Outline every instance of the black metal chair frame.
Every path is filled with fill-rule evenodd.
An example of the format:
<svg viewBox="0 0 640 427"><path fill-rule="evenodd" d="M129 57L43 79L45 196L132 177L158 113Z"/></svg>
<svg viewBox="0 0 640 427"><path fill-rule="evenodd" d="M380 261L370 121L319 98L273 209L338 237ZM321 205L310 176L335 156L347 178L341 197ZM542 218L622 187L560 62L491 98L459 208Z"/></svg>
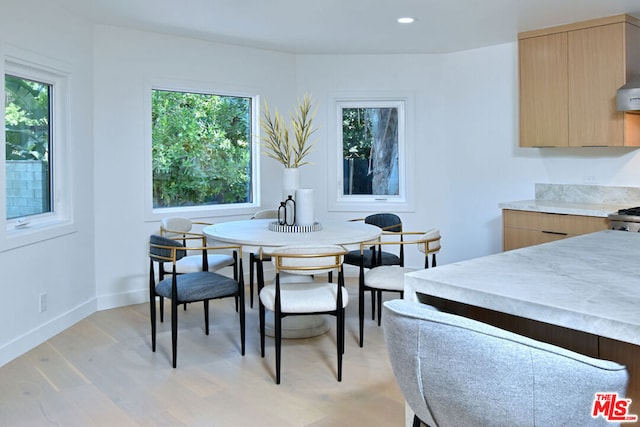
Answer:
<svg viewBox="0 0 640 427"><path fill-rule="evenodd" d="M156 286L154 262L159 263L160 281L164 279L164 274L172 274L171 317L172 351L172 367L176 368L177 362L178 305L199 302L203 302L204 308L205 334L209 336L209 300L233 297L236 302L236 307L239 317L241 340L241 355L245 355L245 311L244 282L242 270L242 258L237 255L242 253L241 247L236 245L187 247L179 242L175 242L180 246L154 244L150 241L149 246L150 265L149 282L149 295L152 342L152 351L156 352L156 296L160 299L160 315L162 323L164 297L156 293ZM203 250L203 261L202 272L208 272L208 265L207 254L209 250L232 250L235 262L233 278L238 284L237 291L227 295L222 295L212 298L184 301L179 300L177 283L179 275L176 271L176 261L187 254L187 250ZM173 262L173 269L171 273L165 272L163 268L164 262ZM185 236L184 239L200 239L204 237L195 233L191 236ZM185 273L180 276L186 276L199 273ZM168 240L173 240L165 237L161 237ZM211 272L211 274L220 275L217 273Z"/></svg>
<svg viewBox="0 0 640 427"><path fill-rule="evenodd" d="M387 245L396 245L403 249L405 245L412 245L425 244L425 254L424 269L430 268L429 259L429 255L431 255L431 267L436 267L437 263L436 257L436 253L428 250L429 243L440 241L441 237L430 239L419 239L405 240L403 236L415 236L424 234L426 232L416 231L404 231L402 232L383 232L383 234L389 234L400 235L401 240L395 241L382 241L381 239L369 242L361 242L360 247L361 259L359 277L359 346L363 348L364 334L364 296L366 291L370 291L372 295L372 312L375 311L377 303L378 326L381 326L382 300L382 292L399 292L392 289L384 289L368 287L365 283L365 251L368 246L374 244L380 247ZM372 313L372 320L375 320L375 314ZM403 292L400 292L400 298L403 298ZM399 266L404 268L404 265Z"/></svg>
<svg viewBox="0 0 640 427"><path fill-rule="evenodd" d="M197 251L206 246L206 236L202 233L173 230L168 228L160 227L160 236L172 239L172 240L181 241L188 251ZM237 274L238 272L238 257L234 255L234 263L228 266L233 268L234 280L238 280ZM163 280L167 273L164 268L164 263L159 263L159 270L158 272L160 281ZM164 310L163 297L159 295L160 307L160 322L164 322ZM213 224L207 222L191 221L192 225L208 226ZM206 263L208 267L208 260L206 251L202 251L203 263L203 267ZM189 247L189 241L198 241L198 247ZM236 300L236 312L239 308L239 302L237 297ZM183 306L186 312L187 307L186 302ZM180 275L184 273L176 273Z"/></svg>
<svg viewBox="0 0 640 427"><path fill-rule="evenodd" d="M345 264L355 265L362 268L364 262L364 268L370 269L382 265L397 265L404 266L404 246L400 245L398 254L399 262L383 263L383 253L381 245L376 241L369 246L363 254L362 250L351 251L349 254L354 254L360 252L357 263L350 262L346 259L350 258L345 256ZM376 213L363 218L354 219L350 221L363 221L368 224L374 225L382 229L384 235L391 236L398 236L399 240L403 241L403 226L401 220L396 214L388 213ZM372 320L375 320L376 306L376 292L371 291L371 312ZM396 223L385 225L390 218L396 220ZM363 280L364 269L360 268L360 280ZM364 260L370 260L369 264Z"/></svg>

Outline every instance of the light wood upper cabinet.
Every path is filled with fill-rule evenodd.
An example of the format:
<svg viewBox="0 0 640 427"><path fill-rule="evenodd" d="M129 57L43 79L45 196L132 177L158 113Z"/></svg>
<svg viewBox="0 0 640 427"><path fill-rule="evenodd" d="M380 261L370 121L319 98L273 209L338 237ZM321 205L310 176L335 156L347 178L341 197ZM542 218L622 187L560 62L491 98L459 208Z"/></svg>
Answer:
<svg viewBox="0 0 640 427"><path fill-rule="evenodd" d="M619 15L614 17L534 31L519 34L520 135L520 145L526 147L640 146L640 115L616 112L616 91L631 77L640 73L640 20L626 15Z"/></svg>
<svg viewBox="0 0 640 427"><path fill-rule="evenodd" d="M554 146L559 141L568 141L568 86L567 33L560 33L519 40L520 68L520 140L522 146Z"/></svg>

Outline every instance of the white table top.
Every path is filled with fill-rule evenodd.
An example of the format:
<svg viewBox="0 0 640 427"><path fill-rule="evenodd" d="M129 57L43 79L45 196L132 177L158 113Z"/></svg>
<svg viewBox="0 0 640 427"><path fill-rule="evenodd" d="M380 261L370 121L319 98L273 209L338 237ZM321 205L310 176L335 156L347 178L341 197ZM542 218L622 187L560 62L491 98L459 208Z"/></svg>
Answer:
<svg viewBox="0 0 640 427"><path fill-rule="evenodd" d="M203 231L208 238L219 242L243 245L243 252L257 252L262 247L267 253L269 248L290 245L324 245L328 244L343 245L355 245L361 242L376 239L381 233L381 228L359 221L349 221L321 222L322 229L318 231L298 233L293 233L272 231L268 229L269 223L275 221L272 219L263 219L259 220L248 220L224 222L205 227Z"/></svg>
<svg viewBox="0 0 640 427"><path fill-rule="evenodd" d="M634 344L640 346L640 233L606 230L581 236L437 267L408 274L405 279L405 298L415 300L417 292L577 330Z"/></svg>

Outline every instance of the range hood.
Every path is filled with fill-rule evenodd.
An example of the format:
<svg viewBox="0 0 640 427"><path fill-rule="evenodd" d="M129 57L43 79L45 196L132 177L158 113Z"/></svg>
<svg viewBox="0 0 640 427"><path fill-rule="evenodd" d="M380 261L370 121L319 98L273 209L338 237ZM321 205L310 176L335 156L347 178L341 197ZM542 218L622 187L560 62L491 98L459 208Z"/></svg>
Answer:
<svg viewBox="0 0 640 427"><path fill-rule="evenodd" d="M617 110L620 111L633 112L640 113L640 75L638 75L629 80L625 85L618 89L616 100Z"/></svg>

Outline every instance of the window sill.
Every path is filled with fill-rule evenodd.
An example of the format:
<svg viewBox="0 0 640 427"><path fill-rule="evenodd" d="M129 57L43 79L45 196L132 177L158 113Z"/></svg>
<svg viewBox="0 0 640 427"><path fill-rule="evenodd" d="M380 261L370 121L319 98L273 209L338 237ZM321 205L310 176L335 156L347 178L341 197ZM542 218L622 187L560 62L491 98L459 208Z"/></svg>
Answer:
<svg viewBox="0 0 640 427"><path fill-rule="evenodd" d="M37 223L31 225L27 225L20 227L14 227L7 229L3 239L0 242L0 252L34 244L51 239L77 232L75 224L69 221L53 221L55 222Z"/></svg>

